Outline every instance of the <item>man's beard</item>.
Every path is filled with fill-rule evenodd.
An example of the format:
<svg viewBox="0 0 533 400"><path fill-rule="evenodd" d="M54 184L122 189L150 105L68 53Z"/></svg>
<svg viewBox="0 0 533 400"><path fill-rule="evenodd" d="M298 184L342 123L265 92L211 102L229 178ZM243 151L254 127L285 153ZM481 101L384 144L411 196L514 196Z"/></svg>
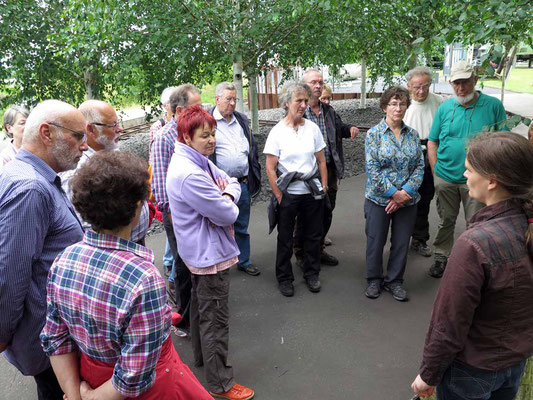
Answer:
<svg viewBox="0 0 533 400"><path fill-rule="evenodd" d="M99 135L95 140L97 143L104 147L104 150L111 151L116 150L118 147L118 143L115 142L116 136L116 135L111 139L110 139L102 133L100 132L99 131Z"/></svg>
<svg viewBox="0 0 533 400"><path fill-rule="evenodd" d="M73 151L69 146L63 135L57 135L55 144L51 150L52 154L56 160L60 171L66 171L74 169L77 165L79 160L80 155Z"/></svg>
<svg viewBox="0 0 533 400"><path fill-rule="evenodd" d="M474 90L473 92L465 96L455 96L456 100L462 105L466 104L473 100L475 97L476 92Z"/></svg>

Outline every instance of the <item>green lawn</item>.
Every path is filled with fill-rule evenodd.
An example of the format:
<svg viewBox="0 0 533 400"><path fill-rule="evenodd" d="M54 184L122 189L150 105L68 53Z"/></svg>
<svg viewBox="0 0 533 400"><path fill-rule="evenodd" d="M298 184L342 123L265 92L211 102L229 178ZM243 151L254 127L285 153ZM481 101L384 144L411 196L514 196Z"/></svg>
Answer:
<svg viewBox="0 0 533 400"><path fill-rule="evenodd" d="M514 67L511 71L509 77L506 82L505 89L512 91L533 94L533 68L518 67ZM491 79L489 80L484 80L483 83L486 87L501 88L502 82L499 80Z"/></svg>

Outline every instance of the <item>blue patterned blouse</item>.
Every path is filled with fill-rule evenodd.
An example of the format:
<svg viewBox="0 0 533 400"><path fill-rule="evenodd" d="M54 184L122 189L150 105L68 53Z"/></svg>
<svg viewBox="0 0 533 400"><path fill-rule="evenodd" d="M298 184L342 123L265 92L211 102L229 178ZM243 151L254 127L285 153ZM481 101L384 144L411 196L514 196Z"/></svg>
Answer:
<svg viewBox="0 0 533 400"><path fill-rule="evenodd" d="M406 205L414 205L419 201L420 197L418 190L423 178L424 168L424 158L417 131L409 127L402 122L402 126L399 142L383 118L378 125L371 128L367 133L365 143L366 172L368 176L365 193L365 197L371 201L381 206L386 206L389 199L396 191L402 188L407 191L412 198Z"/></svg>

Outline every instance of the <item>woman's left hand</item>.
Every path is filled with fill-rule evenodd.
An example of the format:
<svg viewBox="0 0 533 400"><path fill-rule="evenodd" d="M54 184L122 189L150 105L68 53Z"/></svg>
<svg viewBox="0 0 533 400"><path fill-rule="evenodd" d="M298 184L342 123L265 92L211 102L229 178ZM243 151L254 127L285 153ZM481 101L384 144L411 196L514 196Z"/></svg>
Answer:
<svg viewBox="0 0 533 400"><path fill-rule="evenodd" d="M220 177L218 178L217 179L217 185L221 191L221 192L225 192L224 191L228 184L228 181L224 180L224 179Z"/></svg>
<svg viewBox="0 0 533 400"><path fill-rule="evenodd" d="M413 382L411 386L412 390L416 393L422 397L428 397L432 395L435 391L435 386L431 386L425 383L422 378L418 375Z"/></svg>

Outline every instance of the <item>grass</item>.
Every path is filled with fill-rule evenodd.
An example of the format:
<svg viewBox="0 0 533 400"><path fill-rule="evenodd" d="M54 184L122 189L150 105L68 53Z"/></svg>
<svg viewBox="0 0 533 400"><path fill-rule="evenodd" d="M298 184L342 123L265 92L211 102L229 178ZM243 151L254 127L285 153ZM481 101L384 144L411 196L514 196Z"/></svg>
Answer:
<svg viewBox="0 0 533 400"><path fill-rule="evenodd" d="M511 71L509 77L506 82L505 89L511 91L533 94L533 68L518 67L514 67ZM493 79L483 80L483 84L488 87L501 88L502 84L500 80Z"/></svg>

